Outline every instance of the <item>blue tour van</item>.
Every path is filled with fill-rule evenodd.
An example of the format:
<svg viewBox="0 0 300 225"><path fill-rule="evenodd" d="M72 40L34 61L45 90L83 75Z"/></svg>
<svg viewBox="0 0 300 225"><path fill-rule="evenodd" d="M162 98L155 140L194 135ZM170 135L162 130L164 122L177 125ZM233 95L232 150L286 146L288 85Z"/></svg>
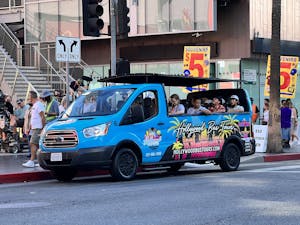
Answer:
<svg viewBox="0 0 300 225"><path fill-rule="evenodd" d="M184 102L187 109L193 97L198 96L211 99L215 96L221 96L226 100L232 95L237 95L244 109L243 113L213 113L209 115L189 115L185 114L173 116L168 115L168 103L164 85L169 86L193 86L206 83L225 82L229 80L192 78L173 76L147 74L140 75L136 74L108 78L101 81L130 84L113 86L87 91L74 102L70 106L62 116L54 122L50 124L42 131L38 153L38 159L41 167L50 170L57 179L63 181L71 180L79 170L92 169L108 169L113 177L119 180L129 180L135 177L138 168L154 168L161 167L173 172L178 170L187 162L202 163L209 161L219 165L223 171L233 171L238 169L241 156L253 154L255 150L255 143L252 132L250 99L246 91L242 89L229 89L193 92L188 95Z"/></svg>

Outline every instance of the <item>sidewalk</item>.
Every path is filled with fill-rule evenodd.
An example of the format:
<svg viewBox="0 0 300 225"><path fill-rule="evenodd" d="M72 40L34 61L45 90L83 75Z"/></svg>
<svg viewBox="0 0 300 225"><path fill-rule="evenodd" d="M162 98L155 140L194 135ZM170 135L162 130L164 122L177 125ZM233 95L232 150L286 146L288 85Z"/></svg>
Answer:
<svg viewBox="0 0 300 225"><path fill-rule="evenodd" d="M25 168L21 165L28 160L27 155L29 153L20 153L16 154L4 153L0 153L0 184L7 183L27 182L34 181L42 180L53 179L49 171L44 170L40 167L30 168ZM289 149L284 149L284 153L275 154L261 153L255 153L254 155L246 156L241 158L241 164L252 163L258 163L279 161L294 160L300 160L300 145L295 144ZM107 173L107 171L100 173L98 172L93 174L89 173L88 175L96 175L103 174Z"/></svg>

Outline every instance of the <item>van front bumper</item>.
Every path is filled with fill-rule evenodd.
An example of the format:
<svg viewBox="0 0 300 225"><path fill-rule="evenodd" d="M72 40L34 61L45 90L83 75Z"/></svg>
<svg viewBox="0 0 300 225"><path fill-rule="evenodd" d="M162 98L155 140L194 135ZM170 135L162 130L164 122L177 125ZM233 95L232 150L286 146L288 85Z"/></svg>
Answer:
<svg viewBox="0 0 300 225"><path fill-rule="evenodd" d="M107 146L103 147L91 148L80 149L76 151L65 152L61 151L62 155L62 161L51 161L51 152L47 152L39 149L37 153L38 162L42 168L51 170L54 169L66 167L71 167L81 169L110 169L111 165L112 160L111 160L114 149L114 146ZM58 151L54 153L60 153Z"/></svg>

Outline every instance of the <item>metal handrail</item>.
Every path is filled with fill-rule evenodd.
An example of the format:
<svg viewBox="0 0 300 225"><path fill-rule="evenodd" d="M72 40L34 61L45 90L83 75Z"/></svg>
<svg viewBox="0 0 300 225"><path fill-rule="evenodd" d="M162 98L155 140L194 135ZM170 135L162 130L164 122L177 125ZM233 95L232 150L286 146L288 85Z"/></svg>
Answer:
<svg viewBox="0 0 300 225"><path fill-rule="evenodd" d="M0 50L5 57L16 70L16 77L19 74L28 85L31 89L37 93L38 93L38 92L31 83L26 77L23 73L16 65L6 52L5 52L3 48L0 48ZM13 85L12 90L16 90L15 89L15 84L17 83L14 83L14 87ZM14 92L14 91L13 91L12 95L16 94Z"/></svg>
<svg viewBox="0 0 300 225"><path fill-rule="evenodd" d="M16 61L17 65L21 65L22 59L22 51L21 47L20 42L17 38L11 31L6 24L2 23L0 23L0 28L2 32L0 32L1 33L0 38L1 36L0 45L3 45L5 48L14 59ZM7 39L11 41L7 43Z"/></svg>
<svg viewBox="0 0 300 225"><path fill-rule="evenodd" d="M71 81L71 82L76 80L69 74L69 81ZM62 68L60 68L60 71L65 75L66 75L66 71Z"/></svg>
<svg viewBox="0 0 300 225"><path fill-rule="evenodd" d="M1 23L1 27L2 25L5 29L4 28L5 32L7 32L10 38L11 38L15 45L20 46L20 42L19 40L13 33L5 23Z"/></svg>
<svg viewBox="0 0 300 225"><path fill-rule="evenodd" d="M91 72L91 74L95 74L99 75L100 78L101 76L102 75L98 73L98 72L91 68L89 66L85 61L81 59L80 63L78 63L82 69L89 69Z"/></svg>
<svg viewBox="0 0 300 225"><path fill-rule="evenodd" d="M39 55L46 63L49 67L50 65L50 67L61 80L67 85L66 81L62 75L57 72L57 71L53 66L45 57L40 51L37 47L38 46L32 46L34 49Z"/></svg>

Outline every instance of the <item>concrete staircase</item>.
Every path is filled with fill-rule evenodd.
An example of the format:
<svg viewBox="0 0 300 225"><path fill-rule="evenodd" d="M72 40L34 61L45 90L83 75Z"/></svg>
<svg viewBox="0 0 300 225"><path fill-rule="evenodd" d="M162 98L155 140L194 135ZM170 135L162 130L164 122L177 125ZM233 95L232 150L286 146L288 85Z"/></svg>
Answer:
<svg viewBox="0 0 300 225"><path fill-rule="evenodd" d="M20 98L25 98L28 89L34 89L41 94L42 90L47 89L53 91L52 87L47 80L47 74L42 74L40 71L33 67L21 67L17 66L13 59L11 58L2 46L0 46L0 79L1 79L3 71L3 76L1 84L1 88L5 94L13 95L13 100ZM15 82L15 77L19 69L19 73ZM1 51L4 50L5 54ZM20 75L22 73L23 77ZM13 94L13 89L15 90ZM14 87L14 83L15 83L15 87ZM4 65L5 62L5 67Z"/></svg>

